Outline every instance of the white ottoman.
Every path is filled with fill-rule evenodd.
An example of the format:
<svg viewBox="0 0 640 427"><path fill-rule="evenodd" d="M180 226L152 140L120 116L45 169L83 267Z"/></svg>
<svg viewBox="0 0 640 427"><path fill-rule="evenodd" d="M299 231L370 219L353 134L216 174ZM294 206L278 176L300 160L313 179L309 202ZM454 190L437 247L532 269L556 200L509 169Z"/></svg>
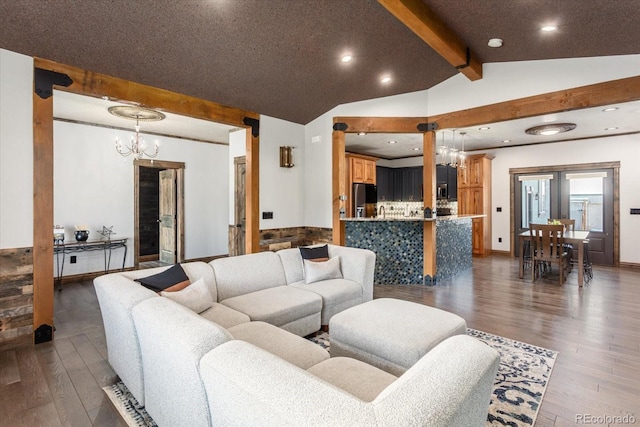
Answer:
<svg viewBox="0 0 640 427"><path fill-rule="evenodd" d="M373 365L396 376L400 376L432 348L449 337L466 333L466 321L457 315L431 307L401 300L383 298L373 300L346 310L333 316L330 321L329 328L331 357L351 357Z"/></svg>

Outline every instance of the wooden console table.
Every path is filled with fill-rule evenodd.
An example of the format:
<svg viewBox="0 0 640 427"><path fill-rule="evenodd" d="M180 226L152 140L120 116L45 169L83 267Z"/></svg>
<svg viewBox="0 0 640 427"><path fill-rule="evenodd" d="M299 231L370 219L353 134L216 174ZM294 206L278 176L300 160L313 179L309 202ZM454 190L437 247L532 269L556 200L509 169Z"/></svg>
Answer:
<svg viewBox="0 0 640 427"><path fill-rule="evenodd" d="M66 254L81 252L99 251L103 251L104 255L104 272L109 274L112 251L118 248L124 248L124 252L122 266L124 270L127 252L126 237L121 239L101 240L83 241L64 243L66 242L54 242L54 253L56 257L56 283L60 285L66 258ZM62 260L59 259L62 253Z"/></svg>

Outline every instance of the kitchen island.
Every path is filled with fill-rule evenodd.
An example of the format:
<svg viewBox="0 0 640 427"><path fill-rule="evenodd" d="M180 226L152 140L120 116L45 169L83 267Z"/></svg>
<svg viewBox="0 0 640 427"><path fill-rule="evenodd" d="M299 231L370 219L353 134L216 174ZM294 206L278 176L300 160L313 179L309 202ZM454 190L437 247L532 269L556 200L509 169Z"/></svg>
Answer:
<svg viewBox="0 0 640 427"><path fill-rule="evenodd" d="M450 278L472 267L472 218L482 217L485 215L454 215L427 219L419 217L385 218L344 218L345 232L345 246L369 249L376 253L374 284L385 285L419 284L432 285ZM436 248L424 246L424 221L435 221L436 239ZM429 254L436 250L436 275L424 274L424 264L425 254Z"/></svg>

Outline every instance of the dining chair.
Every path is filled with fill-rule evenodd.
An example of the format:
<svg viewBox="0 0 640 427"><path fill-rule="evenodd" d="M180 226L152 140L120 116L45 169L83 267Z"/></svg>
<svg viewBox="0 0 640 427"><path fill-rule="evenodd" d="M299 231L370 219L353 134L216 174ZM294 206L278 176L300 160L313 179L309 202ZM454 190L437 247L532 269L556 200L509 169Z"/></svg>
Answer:
<svg viewBox="0 0 640 427"><path fill-rule="evenodd" d="M575 231L575 219L563 218L558 219L548 219L548 224L559 223L565 227L565 231ZM572 244L568 243L564 243L564 251L568 253L569 259L569 272L573 271L572 270L573 266L577 266L578 261L576 255L574 258L574 248Z"/></svg>
<svg viewBox="0 0 640 427"><path fill-rule="evenodd" d="M532 282L535 282L542 272L554 264L558 264L559 276L559 284L563 283L569 268L569 258L567 253L564 249L564 225L536 224L531 223L529 227L532 245Z"/></svg>

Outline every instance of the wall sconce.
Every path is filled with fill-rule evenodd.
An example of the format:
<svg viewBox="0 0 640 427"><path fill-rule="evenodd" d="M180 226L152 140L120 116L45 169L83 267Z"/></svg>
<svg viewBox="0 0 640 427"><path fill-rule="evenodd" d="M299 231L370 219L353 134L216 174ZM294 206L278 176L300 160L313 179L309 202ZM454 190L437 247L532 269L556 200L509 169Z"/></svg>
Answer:
<svg viewBox="0 0 640 427"><path fill-rule="evenodd" d="M290 146L281 146L280 149L280 167L283 167L290 168L294 166L293 160L293 156L292 151L294 147Z"/></svg>

